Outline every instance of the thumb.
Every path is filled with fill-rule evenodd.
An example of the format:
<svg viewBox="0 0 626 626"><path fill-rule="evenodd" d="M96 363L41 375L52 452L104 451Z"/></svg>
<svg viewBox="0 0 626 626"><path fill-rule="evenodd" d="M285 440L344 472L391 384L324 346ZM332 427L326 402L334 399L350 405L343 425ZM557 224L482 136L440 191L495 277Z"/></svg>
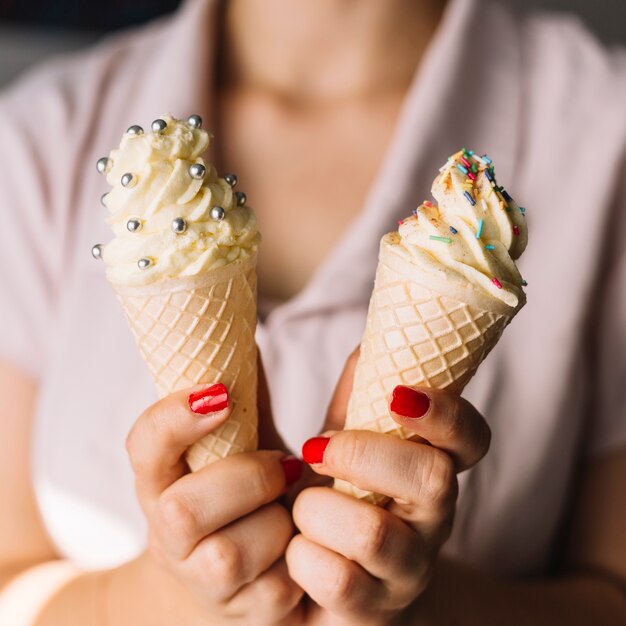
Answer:
<svg viewBox="0 0 626 626"><path fill-rule="evenodd" d="M258 381L258 389L257 394L259 445L259 449L280 450L288 452L288 448L282 439L275 426L272 413L270 395L265 372L260 352L257 349Z"/></svg>
<svg viewBox="0 0 626 626"><path fill-rule="evenodd" d="M343 430L346 418L348 401L352 391L355 368L360 354L360 346L358 346L349 356L336 386L327 411L325 422L323 427L323 431L330 430Z"/></svg>

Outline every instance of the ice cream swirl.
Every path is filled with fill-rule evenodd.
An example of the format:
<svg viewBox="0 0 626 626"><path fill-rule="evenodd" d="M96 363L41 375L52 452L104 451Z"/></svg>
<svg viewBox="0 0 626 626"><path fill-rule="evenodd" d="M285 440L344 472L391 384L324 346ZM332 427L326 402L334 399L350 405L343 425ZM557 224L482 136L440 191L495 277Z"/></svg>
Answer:
<svg viewBox="0 0 626 626"><path fill-rule="evenodd" d="M248 256L256 251L260 239L255 214L246 204L245 194L233 191L234 181L219 177L214 167L206 163L201 155L209 146L210 137L194 118L184 122L166 115L154 121L150 132L133 126L123 136L119 148L112 150L108 158L100 161L99 165L113 189L102 199L109 212L107 220L116 236L111 242L100 247L100 255L106 264L108 280L123 285L147 284L166 279L199 274Z"/></svg>
<svg viewBox="0 0 626 626"><path fill-rule="evenodd" d="M432 193L439 206L427 201L416 209L411 217L401 221L394 243L398 246L398 250L424 271L462 286L468 282L515 309L526 301L522 287L525 283L514 262L523 252L527 243L525 212L496 181L492 161L487 157L479 157L469 150L463 150L450 157L433 183Z"/></svg>

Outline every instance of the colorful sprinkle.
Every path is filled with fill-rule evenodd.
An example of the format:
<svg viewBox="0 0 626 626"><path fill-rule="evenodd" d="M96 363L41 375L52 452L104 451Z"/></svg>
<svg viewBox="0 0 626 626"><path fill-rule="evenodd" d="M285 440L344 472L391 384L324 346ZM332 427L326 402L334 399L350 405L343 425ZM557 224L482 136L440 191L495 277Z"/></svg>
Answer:
<svg viewBox="0 0 626 626"><path fill-rule="evenodd" d="M455 235L458 233L457 229L456 229L452 226L450 226L450 232Z"/></svg>
<svg viewBox="0 0 626 626"><path fill-rule="evenodd" d="M463 153L466 157L470 157L474 155L474 152L470 150L463 148Z"/></svg>
<svg viewBox="0 0 626 626"><path fill-rule="evenodd" d="M461 163L467 168L471 168L471 164L463 155L460 159Z"/></svg>
<svg viewBox="0 0 626 626"><path fill-rule="evenodd" d="M484 226L484 219L480 219L478 223L478 227L476 233L476 238L479 239L481 238Z"/></svg>
<svg viewBox="0 0 626 626"><path fill-rule="evenodd" d="M477 177L476 174L470 171L467 174L469 178L473 181L476 181Z"/></svg>
<svg viewBox="0 0 626 626"><path fill-rule="evenodd" d="M475 173L478 173L478 168L476 163L472 163L471 166L471 171Z"/></svg>
<svg viewBox="0 0 626 626"><path fill-rule="evenodd" d="M468 201L472 206L475 206L476 203L474 199L471 194L467 191L466 192L465 190L464 195Z"/></svg>
<svg viewBox="0 0 626 626"><path fill-rule="evenodd" d="M417 208L412 210L412 215L416 217L417 217L418 210Z"/></svg>
<svg viewBox="0 0 626 626"><path fill-rule="evenodd" d="M468 173L468 169L463 165L459 163L457 163L457 167L463 174L467 175Z"/></svg>
<svg viewBox="0 0 626 626"><path fill-rule="evenodd" d="M404 224L405 219L404 221L404 219L400 219L399 221L398 219L398 224L400 225Z"/></svg>
<svg viewBox="0 0 626 626"><path fill-rule="evenodd" d="M483 197L481 200L481 203L485 212L488 211L488 206L486 201Z"/></svg>
<svg viewBox="0 0 626 626"><path fill-rule="evenodd" d="M453 239L446 237L430 235L428 239L443 242L447 244L451 244Z"/></svg>
<svg viewBox="0 0 626 626"><path fill-rule="evenodd" d="M493 284L499 289L502 289L502 285L498 279L494 277L492 280Z"/></svg>
<svg viewBox="0 0 626 626"><path fill-rule="evenodd" d="M523 286L527 286L528 284L526 280L522 280L521 285Z"/></svg>
<svg viewBox="0 0 626 626"><path fill-rule="evenodd" d="M492 245L485 245L485 249L488 250L493 250L496 248Z"/></svg>
<svg viewBox="0 0 626 626"><path fill-rule="evenodd" d="M512 198L504 188L501 188L501 192L505 200L508 202L512 200Z"/></svg>
<svg viewBox="0 0 626 626"><path fill-rule="evenodd" d="M488 170L490 169L485 169L485 175L490 182L495 182L494 178L493 173Z"/></svg>
<svg viewBox="0 0 626 626"><path fill-rule="evenodd" d="M485 154L481 157L486 163L491 164L493 163L491 159Z"/></svg>
<svg viewBox="0 0 626 626"><path fill-rule="evenodd" d="M526 211L526 208L522 207L519 207L519 211L524 215Z"/></svg>
<svg viewBox="0 0 626 626"><path fill-rule="evenodd" d="M423 204L424 206L429 207L433 207L433 206L432 202L428 201L424 201Z"/></svg>
<svg viewBox="0 0 626 626"><path fill-rule="evenodd" d="M519 228L516 224L513 228L513 231L515 236L519 236L520 234Z"/></svg>

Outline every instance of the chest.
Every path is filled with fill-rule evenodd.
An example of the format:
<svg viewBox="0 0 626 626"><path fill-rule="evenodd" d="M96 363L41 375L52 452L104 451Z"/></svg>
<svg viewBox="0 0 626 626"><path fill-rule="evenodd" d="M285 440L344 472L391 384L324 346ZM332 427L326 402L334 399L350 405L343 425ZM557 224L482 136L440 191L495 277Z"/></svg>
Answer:
<svg viewBox="0 0 626 626"><path fill-rule="evenodd" d="M228 137L228 142L217 142L218 158L224 171L235 171L239 178L239 188L247 193L249 204L256 210L263 239L259 261L259 289L261 294L284 300L301 290L323 260L337 243L363 205L389 144L403 96L397 92L367 103L351 101L320 105L295 106L256 94L227 94L222 96L218 110L219 136Z"/></svg>

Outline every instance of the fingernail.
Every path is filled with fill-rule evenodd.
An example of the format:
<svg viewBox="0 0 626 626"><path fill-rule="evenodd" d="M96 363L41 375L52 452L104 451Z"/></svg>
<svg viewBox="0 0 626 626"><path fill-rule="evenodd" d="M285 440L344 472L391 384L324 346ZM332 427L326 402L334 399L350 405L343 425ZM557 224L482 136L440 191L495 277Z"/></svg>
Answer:
<svg viewBox="0 0 626 626"><path fill-rule="evenodd" d="M406 386L399 385L395 387L392 393L392 397L389 405L391 410L395 413L402 416L415 419L423 417L429 409L430 405L430 399L426 394Z"/></svg>
<svg viewBox="0 0 626 626"><path fill-rule="evenodd" d="M228 391L225 385L221 383L218 383L199 391L190 394L188 401L191 411L195 413L205 415L212 412L220 411L228 407L229 403Z"/></svg>
<svg viewBox="0 0 626 626"><path fill-rule="evenodd" d="M328 437L314 437L305 442L302 448L302 456L305 462L309 464L313 464L322 463L325 450L330 440Z"/></svg>
<svg viewBox="0 0 626 626"><path fill-rule="evenodd" d="M303 471L303 462L295 456L288 456L280 460L285 476L286 485L292 485L300 479Z"/></svg>

